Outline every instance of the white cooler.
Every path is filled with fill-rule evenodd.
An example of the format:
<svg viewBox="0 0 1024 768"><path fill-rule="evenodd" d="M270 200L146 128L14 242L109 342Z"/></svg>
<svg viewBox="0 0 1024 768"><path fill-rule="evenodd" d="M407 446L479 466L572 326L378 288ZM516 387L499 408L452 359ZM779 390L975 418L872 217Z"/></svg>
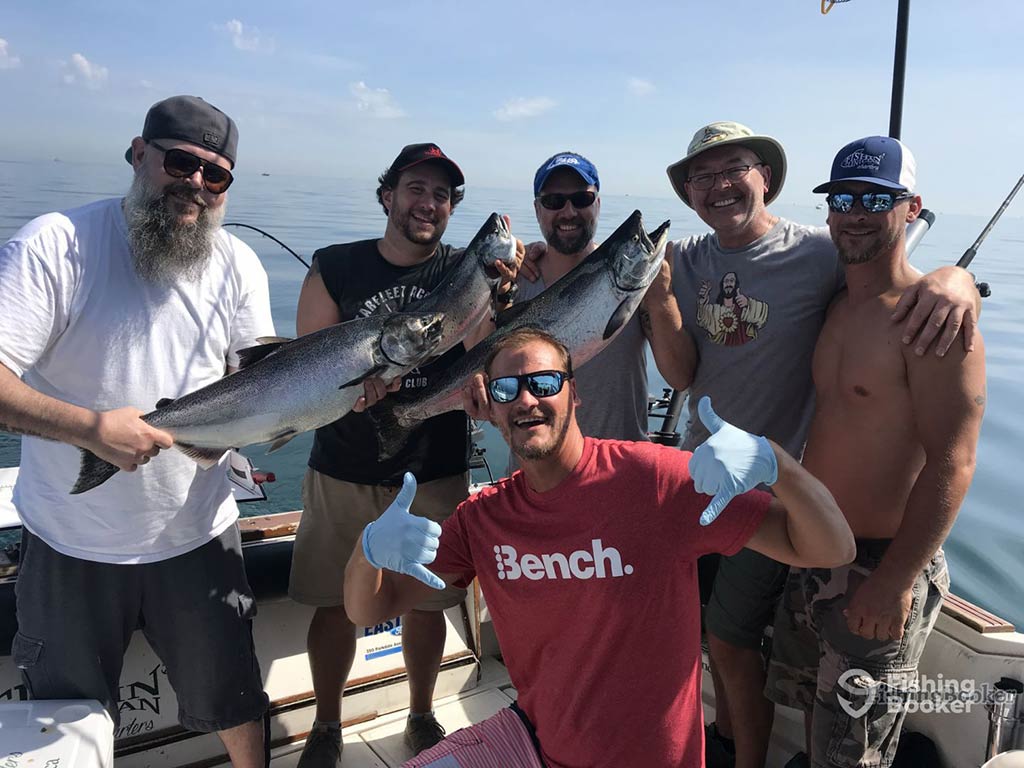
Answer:
<svg viewBox="0 0 1024 768"><path fill-rule="evenodd" d="M96 700L39 700L32 701L0 703L0 766L30 766L38 768L113 768L114 741L112 719Z"/></svg>

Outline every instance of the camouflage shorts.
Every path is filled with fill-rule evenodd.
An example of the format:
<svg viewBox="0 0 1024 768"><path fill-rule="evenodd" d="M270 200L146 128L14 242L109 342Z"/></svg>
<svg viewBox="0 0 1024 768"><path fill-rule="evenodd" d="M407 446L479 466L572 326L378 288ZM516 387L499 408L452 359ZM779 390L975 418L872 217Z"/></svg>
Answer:
<svg viewBox="0 0 1024 768"><path fill-rule="evenodd" d="M850 632L843 612L856 589L879 564L890 540L859 540L854 563L835 569L792 569L776 618L765 694L771 701L813 713L811 752L814 766L836 766L840 768L888 768L893 760L905 712L898 705L904 683L913 679L924 647L950 585L944 554L940 549L914 583L911 610L901 639L888 641L869 640Z"/></svg>

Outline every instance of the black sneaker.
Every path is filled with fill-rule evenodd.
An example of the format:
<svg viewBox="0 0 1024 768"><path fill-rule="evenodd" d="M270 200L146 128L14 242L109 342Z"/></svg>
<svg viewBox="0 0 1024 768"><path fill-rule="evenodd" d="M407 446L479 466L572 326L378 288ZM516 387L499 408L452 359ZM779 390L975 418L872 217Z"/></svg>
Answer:
<svg viewBox="0 0 1024 768"><path fill-rule="evenodd" d="M297 764L297 768L338 768L341 763L341 754L343 746L340 728L334 728L327 726L314 725L307 738L305 746Z"/></svg>
<svg viewBox="0 0 1024 768"><path fill-rule="evenodd" d="M735 768L735 751L734 742L720 735L714 722L705 726L705 762L706 768Z"/></svg>
<svg viewBox="0 0 1024 768"><path fill-rule="evenodd" d="M404 736L404 742L416 755L434 746L444 739L446 732L432 714L408 718Z"/></svg>

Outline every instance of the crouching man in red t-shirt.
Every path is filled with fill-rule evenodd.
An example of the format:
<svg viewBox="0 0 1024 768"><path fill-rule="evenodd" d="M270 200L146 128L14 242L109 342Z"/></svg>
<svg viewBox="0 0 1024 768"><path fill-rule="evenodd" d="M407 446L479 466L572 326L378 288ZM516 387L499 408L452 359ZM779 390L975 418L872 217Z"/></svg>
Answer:
<svg viewBox="0 0 1024 768"><path fill-rule="evenodd" d="M777 445L724 423L705 400L699 411L712 436L692 454L653 444L584 438L575 420L576 395L569 352L545 332L526 329L508 335L490 354L484 372L467 384L463 399L471 416L484 416L499 428L523 469L464 502L442 526L408 514L416 483L407 473L405 487L383 516L367 527L345 570L345 603L353 620L368 626L408 610L434 588L480 579L523 717L534 727L541 758L549 768L572 766L703 766L703 745L697 557L713 552L731 555L745 546L797 567L833 567L850 562L856 553L853 535L829 491ZM538 755L512 758L528 735L515 718L504 712L475 738L448 739L406 765L427 766L449 752L463 765L538 766ZM673 641L634 647L629 639L654 627ZM764 482L776 496L751 489Z"/></svg>

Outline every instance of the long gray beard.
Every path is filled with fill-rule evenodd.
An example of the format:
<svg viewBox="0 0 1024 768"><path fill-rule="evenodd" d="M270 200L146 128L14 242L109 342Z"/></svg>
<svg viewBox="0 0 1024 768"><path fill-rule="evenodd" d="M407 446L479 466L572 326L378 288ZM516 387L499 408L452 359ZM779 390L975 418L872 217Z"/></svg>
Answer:
<svg viewBox="0 0 1024 768"><path fill-rule="evenodd" d="M214 240L223 220L225 208L221 206L212 211L204 206L196 222L191 224L180 224L169 210L167 198L172 192L192 194L200 202L199 193L182 183L173 184L163 189L155 189L142 174L137 174L124 201L124 210L134 265L138 275L145 281L160 284L169 284L181 279L195 283L202 274L211 256Z"/></svg>

